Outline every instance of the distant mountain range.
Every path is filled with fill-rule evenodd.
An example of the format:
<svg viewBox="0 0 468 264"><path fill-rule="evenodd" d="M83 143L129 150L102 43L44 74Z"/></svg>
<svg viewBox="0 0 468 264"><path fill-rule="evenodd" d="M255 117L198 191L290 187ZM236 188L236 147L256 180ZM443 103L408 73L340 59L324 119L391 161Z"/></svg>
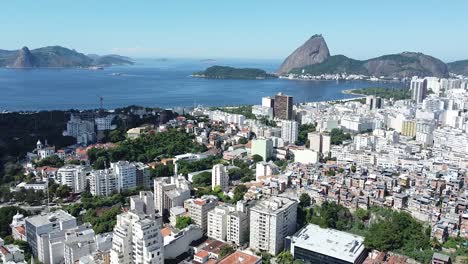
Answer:
<svg viewBox="0 0 468 264"><path fill-rule="evenodd" d="M398 54L384 55L379 57L366 60L357 60L349 58L343 55L337 55L331 56L327 45L322 35L314 35L285 59L278 71L278 74L297 73L305 73L313 75L345 73L350 74L361 74L369 76L381 76L401 78L416 76L426 76L449 77L449 72L457 74L468 75L468 60L454 62L446 64L438 59L422 53L412 52L403 52Z"/></svg>
<svg viewBox="0 0 468 264"><path fill-rule="evenodd" d="M58 68L81 67L99 66L103 67L115 65L129 65L134 63L131 58L117 55L107 55L101 56L93 54L86 55L70 49L59 46L49 46L46 47L30 50L26 47L24 47L19 50L0 50L0 67L17 68Z"/></svg>

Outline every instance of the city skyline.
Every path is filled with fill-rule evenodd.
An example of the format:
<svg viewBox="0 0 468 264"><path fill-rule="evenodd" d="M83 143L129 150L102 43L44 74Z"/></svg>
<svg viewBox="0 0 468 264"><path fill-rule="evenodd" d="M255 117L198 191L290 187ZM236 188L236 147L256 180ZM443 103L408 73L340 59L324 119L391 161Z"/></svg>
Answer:
<svg viewBox="0 0 468 264"><path fill-rule="evenodd" d="M144 1L137 4L81 1L73 4L50 1L45 1L38 5L31 1L15 2L3 4L4 12L10 15L0 17L0 29L3 33L1 49L18 49L25 45L32 49L44 46L59 45L74 49L85 54L92 53L104 54L113 53L139 58L147 57L282 59L314 34L323 34L333 54L341 54L358 59L366 59L382 55L407 51L417 51L439 58L446 62L467 59L468 53L461 44L468 40L462 29L468 27L468 22L464 21L463 12L468 6L465 1L452 1L450 5L440 1L422 1L382 3L377 5L370 1L347 3L330 2L317 4L306 1L298 1L293 5L284 5L277 2L257 1L253 3L244 1L219 5L209 1L202 4L173 2L167 3Z"/></svg>

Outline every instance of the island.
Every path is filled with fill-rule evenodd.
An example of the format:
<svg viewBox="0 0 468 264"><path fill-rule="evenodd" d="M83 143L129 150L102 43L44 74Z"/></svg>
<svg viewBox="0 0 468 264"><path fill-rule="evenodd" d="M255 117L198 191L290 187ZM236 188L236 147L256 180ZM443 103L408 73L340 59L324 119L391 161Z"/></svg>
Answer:
<svg viewBox="0 0 468 264"><path fill-rule="evenodd" d="M219 66L215 65L208 68L204 71L198 72L193 73L192 76L195 77L213 79L266 79L277 78L276 74L270 74L263 70L254 68L237 68L226 66Z"/></svg>

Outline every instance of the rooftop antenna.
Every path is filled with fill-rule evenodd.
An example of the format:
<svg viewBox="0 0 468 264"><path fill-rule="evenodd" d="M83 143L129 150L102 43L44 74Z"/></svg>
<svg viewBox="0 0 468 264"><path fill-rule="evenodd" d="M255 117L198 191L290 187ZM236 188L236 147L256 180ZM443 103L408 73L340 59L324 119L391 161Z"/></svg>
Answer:
<svg viewBox="0 0 468 264"><path fill-rule="evenodd" d="M99 97L100 105L100 109L102 112L103 108L103 100L104 100L103 96L97 96Z"/></svg>

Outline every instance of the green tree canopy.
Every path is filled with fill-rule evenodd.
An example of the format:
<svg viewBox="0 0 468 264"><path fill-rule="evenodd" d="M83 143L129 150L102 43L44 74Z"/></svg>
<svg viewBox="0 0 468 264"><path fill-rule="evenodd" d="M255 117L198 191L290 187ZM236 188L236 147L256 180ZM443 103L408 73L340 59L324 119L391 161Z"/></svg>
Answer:
<svg viewBox="0 0 468 264"><path fill-rule="evenodd" d="M182 217L177 217L176 222L176 228L180 230L185 228L191 224L192 222L192 221L191 217L185 216L180 216Z"/></svg>

